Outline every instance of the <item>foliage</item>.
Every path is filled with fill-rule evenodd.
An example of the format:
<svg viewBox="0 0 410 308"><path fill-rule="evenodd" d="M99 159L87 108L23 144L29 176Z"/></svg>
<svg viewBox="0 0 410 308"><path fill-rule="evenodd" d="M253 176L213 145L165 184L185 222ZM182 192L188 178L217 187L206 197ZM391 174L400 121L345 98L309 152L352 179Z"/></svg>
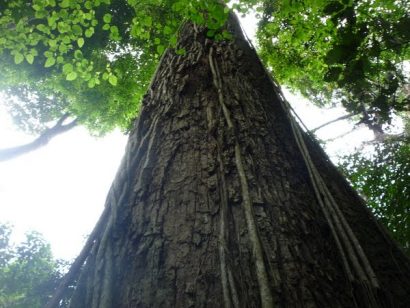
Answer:
<svg viewBox="0 0 410 308"><path fill-rule="evenodd" d="M409 1L381 0L339 0L314 0L292 1L287 0L275 1L263 1L263 14L258 33L261 55L268 66L272 68L274 76L282 83L300 92L318 105L322 105L337 101L342 103L349 113L362 113L362 121L380 130L381 124L390 122L392 113L409 110L410 100L404 89L408 81L403 63L410 58L409 42L410 38L410 29Z"/></svg>
<svg viewBox="0 0 410 308"><path fill-rule="evenodd" d="M70 115L99 135L118 126L126 131L138 113L139 105L160 56L167 47L173 47L177 53L185 52L176 46L179 25L185 20L192 20L199 24L207 24L209 35L220 39L229 37L228 32L221 30L227 16L227 9L217 1L158 0L154 1L117 1L103 0L93 1L71 0L34 0L30 6L24 0L0 1L1 12L0 17L0 64L4 72L0 82L0 89L7 93L9 108L20 128L30 132L42 132L45 128L45 123L59 118L66 113Z"/></svg>
<svg viewBox="0 0 410 308"><path fill-rule="evenodd" d="M365 198L375 214L379 219L390 231L393 236L404 248L410 254L410 143L403 141L391 141L376 145L373 153L369 156L358 153L343 157L340 163L340 167L351 182L354 188L358 190Z"/></svg>
<svg viewBox="0 0 410 308"><path fill-rule="evenodd" d="M62 261L54 259L51 252L50 246L42 237L39 233L32 231L27 233L24 241L16 245L11 244L10 239L12 228L6 224L0 224L0 307L44 307L56 288L62 275L63 267L67 265Z"/></svg>

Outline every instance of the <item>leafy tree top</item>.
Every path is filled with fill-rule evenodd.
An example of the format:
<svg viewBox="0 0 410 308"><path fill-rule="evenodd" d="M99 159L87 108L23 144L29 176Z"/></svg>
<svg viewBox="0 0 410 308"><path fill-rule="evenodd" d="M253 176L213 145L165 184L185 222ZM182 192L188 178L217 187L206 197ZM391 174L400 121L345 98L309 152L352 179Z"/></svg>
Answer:
<svg viewBox="0 0 410 308"><path fill-rule="evenodd" d="M409 93L404 90L408 84L404 64L410 57L410 29L409 1L379 0L370 1L346 0L335 1L313 0L295 1L282 0L278 1L264 1L263 12L258 35L262 57L281 83L299 91L317 104L322 105L337 101L341 102L348 111L361 114L363 122L368 124L379 125L389 122L392 114L410 110Z"/></svg>
<svg viewBox="0 0 410 308"><path fill-rule="evenodd" d="M178 30L182 22L189 20L209 27L209 36L218 39L228 38L229 34L221 29L226 19L228 10L223 1L213 0L159 0L125 1L99 0L93 1L71 0L0 1L0 63L2 70L0 89L7 93L9 108L21 128L33 132L44 131L46 123L68 114L97 134L102 134L116 127L127 130L138 112L139 103L148 85L160 56L167 47L175 48L177 53L185 53L177 45ZM302 93L319 104L340 101L350 112L361 113L362 121L380 131L381 125L389 121L393 112L409 111L409 99L405 87L409 83L402 65L410 57L409 40L410 17L408 11L409 1L379 0L372 1L344 0L337 1L241 0L231 6L242 14L254 9L261 19L258 35L260 53L279 81Z"/></svg>
<svg viewBox="0 0 410 308"><path fill-rule="evenodd" d="M0 16L0 63L4 73L0 83L0 90L7 92L10 109L20 127L28 131L35 132L44 130L44 123L60 118L67 113L97 133L103 133L117 127L126 130L137 113L139 101L144 93L160 56L168 46L176 49L177 54L185 52L176 46L178 29L182 21L191 20L199 24L206 24L209 29L209 35L219 39L229 36L227 32L220 30L226 19L228 10L224 5L216 1L130 1L35 0L31 3L21 0L1 1L2 12Z"/></svg>

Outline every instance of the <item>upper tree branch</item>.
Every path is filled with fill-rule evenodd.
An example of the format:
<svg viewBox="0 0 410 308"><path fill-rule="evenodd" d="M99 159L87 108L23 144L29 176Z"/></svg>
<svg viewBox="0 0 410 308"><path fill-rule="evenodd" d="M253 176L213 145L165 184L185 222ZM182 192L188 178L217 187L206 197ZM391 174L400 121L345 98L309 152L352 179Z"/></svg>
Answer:
<svg viewBox="0 0 410 308"><path fill-rule="evenodd" d="M5 161L13 159L30 152L38 149L48 144L50 140L56 136L68 131L75 127L78 123L77 118L67 124L63 124L65 120L69 117L69 114L64 114L57 122L53 127L47 129L38 137L33 141L27 144L19 146L4 149L0 149L0 161Z"/></svg>
<svg viewBox="0 0 410 308"><path fill-rule="evenodd" d="M345 115L342 116L327 122L309 131L313 133L322 128L333 123L346 119L350 118L356 115L356 113L353 113Z"/></svg>

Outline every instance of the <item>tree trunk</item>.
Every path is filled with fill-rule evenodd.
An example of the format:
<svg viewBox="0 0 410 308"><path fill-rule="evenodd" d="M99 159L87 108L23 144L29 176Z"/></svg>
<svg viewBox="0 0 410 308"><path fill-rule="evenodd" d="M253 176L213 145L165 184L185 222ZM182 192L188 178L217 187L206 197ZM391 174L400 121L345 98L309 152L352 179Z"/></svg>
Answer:
<svg viewBox="0 0 410 308"><path fill-rule="evenodd" d="M341 307L406 307L410 301L409 262L373 217L357 195L329 161L317 144L301 131L290 115L282 96L263 68L255 52L244 38L235 17L230 16L229 28L236 38L229 42L215 42L205 37L206 30L187 23L182 29L179 46L186 49L186 55L179 56L170 50L165 53L149 90L143 100L143 108L131 134L124 159L108 196L106 206L108 213L106 222L96 239L83 267L71 303L72 307Z"/></svg>

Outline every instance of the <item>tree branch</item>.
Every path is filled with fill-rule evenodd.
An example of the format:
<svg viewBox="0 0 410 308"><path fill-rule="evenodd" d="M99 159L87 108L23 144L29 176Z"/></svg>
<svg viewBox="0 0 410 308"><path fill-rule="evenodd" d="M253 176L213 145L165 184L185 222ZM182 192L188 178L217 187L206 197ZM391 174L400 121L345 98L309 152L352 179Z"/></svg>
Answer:
<svg viewBox="0 0 410 308"><path fill-rule="evenodd" d="M344 133L332 138L325 140L323 141L328 142L332 142L336 140L344 137L355 131L358 127L359 126L354 126L352 129Z"/></svg>
<svg viewBox="0 0 410 308"><path fill-rule="evenodd" d="M328 125L335 123L335 122L350 118L356 115L356 113L353 113L345 115L342 116L327 122L309 131L312 133L313 133L322 128Z"/></svg>
<svg viewBox="0 0 410 308"><path fill-rule="evenodd" d="M50 140L56 136L66 132L70 130L75 127L78 123L77 119L75 119L69 123L63 126L63 122L68 118L69 114L64 114L57 122L53 127L47 129L38 137L33 141L27 144L19 146L4 149L0 149L0 162L10 160L38 149L48 144Z"/></svg>

